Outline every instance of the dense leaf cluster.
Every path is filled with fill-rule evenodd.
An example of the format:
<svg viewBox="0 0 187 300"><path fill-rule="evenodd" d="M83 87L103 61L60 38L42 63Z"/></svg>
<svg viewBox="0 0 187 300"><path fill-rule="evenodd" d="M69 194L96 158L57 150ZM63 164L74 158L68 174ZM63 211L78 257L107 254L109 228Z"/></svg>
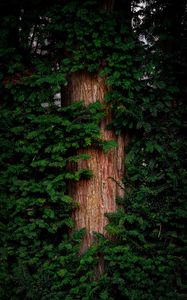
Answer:
<svg viewBox="0 0 187 300"><path fill-rule="evenodd" d="M1 10L5 13L2 19L0 48L1 66L1 100L0 123L1 130L0 181L1 208L0 215L1 246L0 287L1 299L32 299L36 300L59 299L73 300L110 299L150 300L183 299L187 297L186 275L187 267L185 256L187 250L186 229L187 208L184 192L185 180L184 157L186 146L184 142L184 100L186 96L185 66L186 32L186 19L183 0L180 5L168 0L164 5L159 0L151 1L137 12L138 1L132 1L134 31L123 16L123 1L117 1L113 12L105 11L101 2L93 1L79 1L31 2L10 1L1 3ZM68 106L66 90L71 73L80 70L98 73L105 78L107 84L110 88L105 100L112 111L113 118L110 125L116 132L128 134L130 142L126 150L125 175L124 181L125 199L117 199L121 208L115 213L108 214L109 222L107 229L111 237L110 239L97 235L97 243L80 256L79 251L83 231L75 232L72 214L78 204L68 194L68 181L91 177L91 170L74 171L70 169L71 164L81 159L89 159L86 155L78 155L76 150L92 146L97 147L103 146L99 132L99 124L106 110L98 101L86 108L81 101ZM174 27L172 22L175 13L177 16ZM103 270L98 277L98 266ZM144 34L145 44L140 42Z"/></svg>

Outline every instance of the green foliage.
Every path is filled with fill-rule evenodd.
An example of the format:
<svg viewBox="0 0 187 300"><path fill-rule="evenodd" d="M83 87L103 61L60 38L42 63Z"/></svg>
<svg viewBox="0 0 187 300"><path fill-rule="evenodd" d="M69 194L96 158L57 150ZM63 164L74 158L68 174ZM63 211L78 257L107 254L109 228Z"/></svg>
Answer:
<svg viewBox="0 0 187 300"><path fill-rule="evenodd" d="M132 300L147 299L186 299L187 291L186 281L187 267L185 256L187 250L186 229L187 210L184 191L185 181L184 157L186 146L184 142L184 100L186 95L185 44L186 19L182 9L183 1L172 9L173 2L168 0L163 4L159 0L151 1L142 11L145 16L143 22L138 19L137 12L133 10L134 32L130 32L129 27L121 15L122 6L112 13L102 9L96 1L74 1L47 3L41 0L29 3L14 1L0 4L4 15L0 32L1 83L0 140L1 147L0 164L0 237L1 241L0 292L2 300L39 299L65 300L126 299ZM91 170L71 170L71 165L89 157L84 154L77 154L77 150L90 147L102 147L104 152L115 146L114 141L102 142L99 131L99 124L104 115L104 109L98 101L85 108L82 101L66 106L66 91L70 74L80 70L98 73L104 77L110 89L106 96L107 103L112 112L112 121L109 125L119 134L125 131L128 135L130 142L126 150L125 173L124 183L125 197L118 199L121 208L115 213L106 214L110 222L106 228L111 238L106 238L96 233L96 243L83 254L78 254L84 231L74 232L72 213L78 205L68 194L69 181L91 177ZM139 38L142 33L147 38L148 44L141 44ZM176 11L177 19L173 28L173 11ZM98 265L104 269L97 277ZM61 93L61 99L55 100L56 93ZM134 6L140 1L131 1Z"/></svg>
<svg viewBox="0 0 187 300"><path fill-rule="evenodd" d="M101 105L96 102L85 109L81 102L74 103L70 106L61 108L52 106L47 108L37 105L33 106L34 98L24 106L25 98L30 89L30 85L21 88L22 96L21 100L14 95L15 106L11 109L5 105L1 108L1 143L2 147L1 164L1 201L3 209L2 214L2 230L4 246L2 250L3 254L3 275L7 260L11 267L8 283L4 298L15 294L16 299L24 297L32 299L56 299L63 298L65 294L59 291L65 287L69 289L73 280L79 260L77 255L82 237L68 237L68 233L73 229L74 225L71 216L72 212L76 207L76 203L67 194L68 180L78 180L82 177L89 177L89 170L72 171L68 166L69 162L75 162L81 159L89 159L86 155L75 155L75 149L83 148L91 145L99 138L99 130L98 123L101 118ZM87 117L83 124L81 121L86 114ZM71 275L67 270L71 267ZM12 291L7 287L12 285Z"/></svg>

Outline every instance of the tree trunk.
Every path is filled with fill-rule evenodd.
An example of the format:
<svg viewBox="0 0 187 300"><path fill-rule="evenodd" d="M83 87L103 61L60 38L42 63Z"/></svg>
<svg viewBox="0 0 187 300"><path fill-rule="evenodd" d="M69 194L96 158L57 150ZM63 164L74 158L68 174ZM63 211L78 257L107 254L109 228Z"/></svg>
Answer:
<svg viewBox="0 0 187 300"><path fill-rule="evenodd" d="M116 210L116 197L123 196L123 189L119 186L123 176L124 162L124 151L125 139L120 136L117 137L113 131L106 129L106 125L110 122L111 118L109 110L100 125L102 138L106 141L113 140L117 141L118 147L111 149L108 153L104 153L102 149L96 149L91 147L80 151L79 153L85 153L89 154L91 158L85 161L81 161L77 163L77 169L91 169L93 173L93 177L90 179L82 179L77 182L71 182L69 188L70 195L79 203L79 207L74 211L74 218L77 230L78 229L85 227L86 232L81 249L81 252L85 251L92 243L94 238L93 231L106 234L104 227L107 223L107 218L103 215L107 212L112 212ZM69 103L76 101L84 100L86 106L98 100L104 103L104 97L107 90L104 80L97 75L91 74L83 71L75 73L71 76L70 83L68 87L68 97Z"/></svg>

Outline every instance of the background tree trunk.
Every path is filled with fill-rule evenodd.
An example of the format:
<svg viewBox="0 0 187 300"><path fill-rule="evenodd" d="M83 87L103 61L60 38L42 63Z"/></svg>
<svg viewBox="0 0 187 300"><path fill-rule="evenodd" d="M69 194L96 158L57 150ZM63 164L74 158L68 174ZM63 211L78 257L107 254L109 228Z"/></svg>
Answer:
<svg viewBox="0 0 187 300"><path fill-rule="evenodd" d="M82 179L77 182L71 182L69 188L70 195L79 203L79 207L73 212L77 230L84 227L86 228L86 232L81 251L83 251L89 247L93 240L93 232L95 231L106 235L106 233L104 228L107 223L107 218L103 215L107 212L111 212L116 210L116 197L123 196L123 190L117 182L120 183L123 177L124 165L124 151L125 139L121 136L117 137L112 130L107 130L106 125L111 121L111 115L109 111L106 111L106 114L100 125L102 138L106 141L113 140L117 141L118 147L112 149L106 154L102 149L90 148L82 150L79 152L89 154L91 158L85 161L83 160L77 163L78 170L83 169L91 169L93 172L93 177L90 179ZM68 88L68 93L67 97L70 103L77 101L84 100L86 106L98 100L104 104L104 97L107 90L104 80L97 75L82 71L75 73L71 76L70 82Z"/></svg>

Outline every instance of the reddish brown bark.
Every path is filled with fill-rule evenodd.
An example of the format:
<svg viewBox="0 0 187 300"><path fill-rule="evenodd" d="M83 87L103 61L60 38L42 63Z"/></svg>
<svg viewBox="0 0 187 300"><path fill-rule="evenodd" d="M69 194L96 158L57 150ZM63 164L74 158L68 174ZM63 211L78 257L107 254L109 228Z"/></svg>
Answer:
<svg viewBox="0 0 187 300"><path fill-rule="evenodd" d="M107 212L111 212L116 210L116 196L123 196L123 189L116 183L121 181L123 176L124 160L124 149L125 139L120 136L118 138L112 130L107 130L106 126L109 122L111 117L109 112L107 112L105 117L101 123L101 133L103 140L114 140L118 142L118 147L111 149L108 153L104 153L102 149L95 149L91 148L82 150L79 152L89 154L91 158L86 161L82 161L78 162L77 167L79 169L91 169L93 172L93 177L90 179L83 179L77 182L71 182L70 184L69 191L74 200L78 202L79 206L74 213L74 218L77 230L84 227L86 228L86 232L81 251L83 251L90 246L93 240L93 232L95 231L104 234L106 234L104 227L107 223L107 218L103 215ZM97 75L89 74L85 72L77 72L72 75L68 89L68 95L69 103L76 101L84 100L86 106L87 105L98 100L104 103L104 97L107 90L104 80Z"/></svg>

